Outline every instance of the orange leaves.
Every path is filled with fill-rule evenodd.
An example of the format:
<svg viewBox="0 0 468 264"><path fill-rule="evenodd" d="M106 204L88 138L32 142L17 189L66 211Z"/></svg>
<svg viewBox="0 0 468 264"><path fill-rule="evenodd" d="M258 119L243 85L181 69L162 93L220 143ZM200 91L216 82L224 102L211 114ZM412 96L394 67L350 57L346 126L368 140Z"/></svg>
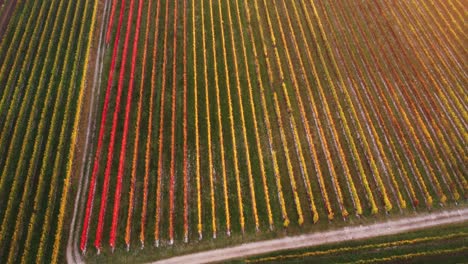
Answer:
<svg viewBox="0 0 468 264"><path fill-rule="evenodd" d="M165 103L165 94L167 83L166 79L167 77L166 71L167 72L168 37L169 13L169 1L167 1L165 5L165 18L164 27L163 50L163 59L162 74L161 95L159 123L158 148L158 155L157 176L156 199L155 225L154 230L154 234L155 246L159 246L160 232L161 210L162 183L163 171L163 159L164 135Z"/></svg>
<svg viewBox="0 0 468 264"><path fill-rule="evenodd" d="M135 196L135 185L137 174L138 152L139 148L140 136L140 132L142 112L143 95L145 82L145 68L147 60L147 52L149 33L150 16L151 4L149 1L147 9L148 9L146 17L145 39L144 43L141 76L140 86L139 93L139 99L137 107L137 117L135 129L135 133L132 164L131 177L128 208L125 235L125 242L128 250L129 249L131 236L132 218L135 205L134 206Z"/></svg>
<svg viewBox="0 0 468 264"><path fill-rule="evenodd" d="M184 210L184 241L188 242L189 223L188 222L189 207L188 194L188 159L187 120L187 90L188 86L187 81L187 0L183 0L183 176Z"/></svg>
<svg viewBox="0 0 468 264"><path fill-rule="evenodd" d="M299 197L293 169L291 162L291 158L290 158L288 145L285 134L282 119L281 112L279 106L277 95L278 94L274 93L274 98L275 110L277 117L278 125L279 129L286 160L291 187L293 192L294 200L298 216L298 225L302 225L304 221L303 214Z"/></svg>
<svg viewBox="0 0 468 264"><path fill-rule="evenodd" d="M110 238L109 243L112 248L116 248L115 247L117 232L117 228L119 217L120 206L122 185L127 147L128 134L129 130L130 114L134 85L135 71L138 47L138 45L133 45L130 78L126 104L125 110L124 129L121 143L121 147L119 159L118 173L117 178L117 183L114 200L114 206L113 211L112 224L110 234ZM140 29L143 0L139 0L136 29L134 36L134 42L138 43Z"/></svg>
<svg viewBox="0 0 468 264"><path fill-rule="evenodd" d="M172 104L171 109L172 113L171 124L171 158L170 171L169 194L169 234L170 244L173 244L174 238L174 200L175 176L175 165L176 159L175 155L176 151L175 139L176 133L175 129L176 125L176 103L177 81L177 66L176 62L177 54L177 36L178 14L178 3L179 2L175 1L174 11L173 38L173 57L172 70L173 74L172 83Z"/></svg>
<svg viewBox="0 0 468 264"><path fill-rule="evenodd" d="M142 244L150 231L157 245L172 245L178 237L187 242L197 232L200 239L207 231L213 238L234 232L246 232L274 227L280 216L281 226L310 224L356 214L376 213L380 210L391 211L394 205L404 209L408 199L417 205L423 196L428 207L432 205L432 186L444 201L445 179L449 186L460 185L460 177L442 178L436 173L457 171L441 155L435 160L429 159L433 150L459 150L460 146L453 147L449 141L440 143L435 139L448 139L457 142L461 136L444 129L424 116L433 112L429 106L445 105L451 98L441 99L442 105L433 97L427 97L422 93L413 95L423 101L421 107L406 101L414 96L402 93L400 87L407 84L405 74L381 65L386 55L372 54L373 39L355 26L335 32L333 28L344 28L346 21L353 21L342 3L317 3L312 1L272 2L259 0L246 3L239 1L174 2L165 1L164 22L159 24L160 4L158 0L155 23L147 21L142 71L144 79L148 46L153 45L151 84L149 102L144 101L143 82L140 87L140 99L136 112L136 131L148 120L145 154L145 170L141 203L140 239ZM137 163L139 146L134 146L125 240L128 247L131 239L134 200L140 202ZM147 228L146 215L148 204L155 202L154 229ZM122 168L117 173L117 188L121 187ZM150 31L155 30L154 45L147 38ZM112 233L111 246L116 246L117 233ZM451 162L456 161L461 154L448 155ZM337 18L326 16L326 12L342 14ZM153 108L159 108L158 117L153 117ZM111 232L115 232L118 221L114 221ZM444 124L458 126L444 119ZM138 131L134 143L139 142ZM415 120L418 126L410 126ZM159 40L159 31L164 37Z"/></svg>

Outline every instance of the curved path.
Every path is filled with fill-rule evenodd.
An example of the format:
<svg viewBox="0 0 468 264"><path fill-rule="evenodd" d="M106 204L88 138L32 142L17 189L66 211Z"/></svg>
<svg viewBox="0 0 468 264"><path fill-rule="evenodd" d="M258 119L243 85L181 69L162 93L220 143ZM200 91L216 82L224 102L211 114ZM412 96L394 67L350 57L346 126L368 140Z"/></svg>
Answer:
<svg viewBox="0 0 468 264"><path fill-rule="evenodd" d="M258 242L248 243L237 246L226 248L213 250L175 257L151 263L156 264L163 263L167 264L190 263L204 263L217 262L262 254L282 250L293 249L316 246L326 244L361 239L366 239L386 235L390 235L447 224L464 222L468 222L468 208L462 209L426 214L389 221L375 223L375 224L346 227L337 230L318 232L310 234Z"/></svg>
<svg viewBox="0 0 468 264"><path fill-rule="evenodd" d="M90 148L90 144L93 140L94 131L96 127L95 117L96 113L96 106L95 99L99 98L101 78L105 51L107 47L103 40L107 23L110 7L110 0L104 0L103 14L101 18L97 51L95 55L95 61L93 77L91 88L87 102L89 102L88 109L88 115L85 120L87 122L86 126L85 141L82 147L82 155L80 164L78 166L77 175L79 175L78 186L74 203L73 216L70 226L70 230L67 243L66 254L67 263L84 263L84 261L78 247L78 243L80 236L80 231L76 222L83 218L83 208L85 204L85 199L82 199L86 193L82 194L82 190L88 186L88 179L91 157L88 153Z"/></svg>

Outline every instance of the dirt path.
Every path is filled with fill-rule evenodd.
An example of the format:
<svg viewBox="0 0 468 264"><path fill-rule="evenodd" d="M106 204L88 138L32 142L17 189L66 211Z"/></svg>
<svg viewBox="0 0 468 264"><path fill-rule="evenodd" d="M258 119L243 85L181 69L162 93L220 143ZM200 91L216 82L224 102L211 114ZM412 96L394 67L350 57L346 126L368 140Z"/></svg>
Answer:
<svg viewBox="0 0 468 264"><path fill-rule="evenodd" d="M445 211L404 218L397 220L383 222L362 226L357 226L347 227L331 231L318 232L311 234L265 241L244 244L233 247L202 252L161 260L151 264L204 263L216 262L256 255L287 249L293 249L316 246L326 244L361 239L366 239L380 236L391 235L431 227L435 226L468 221L468 208L449 211Z"/></svg>
<svg viewBox="0 0 468 264"><path fill-rule="evenodd" d="M83 263L84 261L78 248L78 244L80 237L80 231L76 223L82 218L83 208L86 202L81 192L87 193L82 189L88 186L89 165L92 157L88 155L90 144L93 140L94 131L96 128L96 104L95 99L99 98L101 78L105 51L107 47L103 40L105 32L107 18L109 14L110 6L110 0L102 0L104 6L100 5L98 12L102 12L103 16L100 16L100 28L98 32L99 36L96 47L93 43L93 46L98 48L95 54L91 56L90 63L95 65L91 68L93 79L92 84L87 86L88 92L88 97L85 101L84 109L80 126L86 128L81 130L80 141L85 143L79 149L77 168L76 176L80 176L77 182L78 186L74 204L73 215L71 223L66 252L67 263Z"/></svg>
<svg viewBox="0 0 468 264"><path fill-rule="evenodd" d="M5 32L7 28L8 23L10 19L14 12L17 1L18 0L11 0L6 3L4 3L4 0L0 0L0 6L3 4L5 4L2 11L0 21L0 41L1 41Z"/></svg>

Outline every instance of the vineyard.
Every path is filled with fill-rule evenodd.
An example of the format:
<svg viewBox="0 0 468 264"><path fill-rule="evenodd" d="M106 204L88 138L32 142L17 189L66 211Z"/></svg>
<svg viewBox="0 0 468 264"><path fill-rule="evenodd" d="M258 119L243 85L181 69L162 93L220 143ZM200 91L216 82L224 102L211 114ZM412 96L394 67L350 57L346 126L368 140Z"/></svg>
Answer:
<svg viewBox="0 0 468 264"><path fill-rule="evenodd" d="M366 242L360 241L350 242L346 244L342 243L338 244L276 253L270 256L263 256L244 260L245 263L285 263L312 262L316 261L322 263L383 263L406 262L435 263L445 260L449 255L451 261L462 262L467 257L463 255L467 248L465 244L468 236L465 232L467 227L461 226L451 226L407 233L397 236L393 236L375 239ZM438 246L431 246L431 243Z"/></svg>
<svg viewBox="0 0 468 264"><path fill-rule="evenodd" d="M7 29L0 45L0 217L0 263L57 263L63 256L63 243L66 231L65 224L68 220L67 209L70 192L71 172L74 159L75 145L86 77L84 71L90 47L93 24L96 14L96 5L92 0L68 1L19 1ZM9 8L14 1L2 1L2 5ZM1 8L2 12L10 12Z"/></svg>
<svg viewBox="0 0 468 264"><path fill-rule="evenodd" d="M67 237L75 237L74 244L83 260L107 262L146 261L262 239L309 233L320 230L465 206L468 198L467 167L468 120L465 33L466 6L459 0L376 1L186 0L17 1L0 0L0 263L60 263L65 261ZM373 249L424 242L430 244L466 237L466 232L361 246ZM329 249L305 254L329 255L343 249ZM399 260L419 257L418 252L408 253ZM436 255L455 252L446 245ZM92 80L96 85L96 93L91 92Z"/></svg>
<svg viewBox="0 0 468 264"><path fill-rule="evenodd" d="M314 224L339 222L381 215L397 215L415 211L424 211L464 202L467 197L466 166L466 78L463 65L464 52L461 25L462 11L456 2L418 3L400 2L394 6L379 0L374 3L295 1L157 1L113 1L105 29L105 41L110 50L104 64L103 91L97 116L96 140L91 156L89 181L83 201L87 202L81 220L79 249L89 257L104 251L149 249L158 251L172 246L249 236L248 234L313 228Z"/></svg>

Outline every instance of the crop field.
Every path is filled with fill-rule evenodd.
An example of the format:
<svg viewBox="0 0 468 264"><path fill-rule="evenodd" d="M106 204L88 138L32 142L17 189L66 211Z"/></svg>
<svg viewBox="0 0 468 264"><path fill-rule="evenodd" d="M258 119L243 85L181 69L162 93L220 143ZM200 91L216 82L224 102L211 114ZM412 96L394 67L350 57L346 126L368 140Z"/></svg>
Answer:
<svg viewBox="0 0 468 264"><path fill-rule="evenodd" d="M84 70L87 60L95 13L95 3L89 0L69 1L20 1L11 19L15 23L10 23L2 39L0 47L0 215L0 263L56 263L62 255L63 249L62 244L67 214L67 201L70 197L69 192L71 170L75 147L76 131L79 118L85 77ZM12 1L1 1L5 6Z"/></svg>
<svg viewBox="0 0 468 264"><path fill-rule="evenodd" d="M420 231L407 233L396 236L379 238L366 241L355 241L344 244L338 244L312 248L308 248L294 251L276 252L272 255L257 257L240 261L232 261L227 263L302 263L306 262L319 263L390 263L399 262L422 263L439 263L445 260L450 256L450 261L462 263L466 258L466 242L468 237L466 225L460 225L458 226L446 226Z"/></svg>
<svg viewBox="0 0 468 264"><path fill-rule="evenodd" d="M11 0L7 1L3 0L0 0L0 41L6 30L7 26L14 11L16 6L17 0Z"/></svg>
<svg viewBox="0 0 468 264"><path fill-rule="evenodd" d="M91 262L143 262L263 239L282 237L453 208L465 208L468 197L467 169L468 115L465 35L466 5L460 0L371 1L257 0L126 0L28 1L0 0L0 263L65 263L74 243L81 259ZM456 237L458 242L466 240L466 233L452 233L426 241L425 237L402 241L421 241L430 245ZM447 244L438 255L453 253ZM426 257L407 253L406 259Z"/></svg>
<svg viewBox="0 0 468 264"><path fill-rule="evenodd" d="M102 83L103 91L97 118L96 142L92 154L90 178L85 197L86 205L81 227L80 249L89 256L102 251L135 250L148 246L162 249L212 239L222 240L251 233L293 229L349 219L427 210L464 201L467 197L466 166L466 81L461 10L456 1L431 3L400 1L393 5L380 0L373 3L346 1L152 1L113 1L105 35L109 50Z"/></svg>

